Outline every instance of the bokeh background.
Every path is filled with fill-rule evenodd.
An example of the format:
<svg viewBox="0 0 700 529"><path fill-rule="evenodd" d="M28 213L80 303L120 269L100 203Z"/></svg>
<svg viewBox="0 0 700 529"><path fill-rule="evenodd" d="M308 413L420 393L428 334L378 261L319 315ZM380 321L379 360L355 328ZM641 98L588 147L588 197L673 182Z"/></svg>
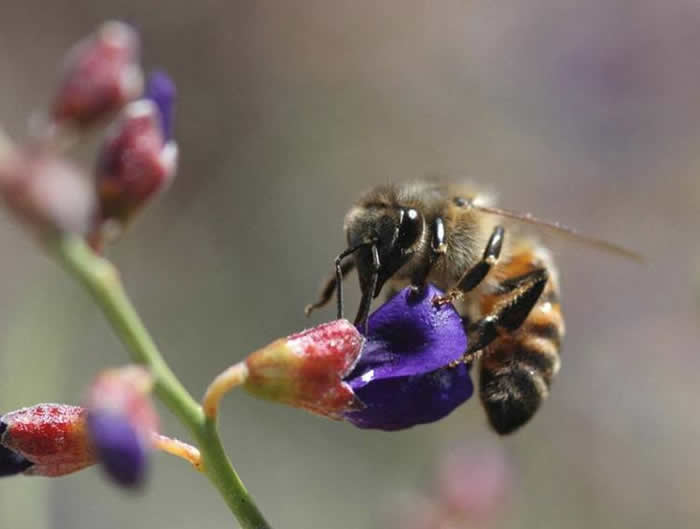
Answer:
<svg viewBox="0 0 700 529"><path fill-rule="evenodd" d="M131 20L143 32L145 64L166 68L179 84L176 132L183 155L176 185L110 253L173 368L197 396L214 374L262 344L309 325L302 313L343 244L342 217L356 195L372 185L438 173L476 181L499 193L501 205L538 214L643 251L650 263L641 267L556 240L550 243L560 263L568 331L561 370L550 399L533 422L516 435L503 440L489 432L476 398L439 423L393 434L363 431L233 393L224 401L222 434L238 471L275 528L409 528L441 493L436 479L448 453L477 454L463 478L477 492L488 481L497 499L475 517L467 513L452 527L555 528L626 527L700 527L699 303L700 273L700 4L693 0L366 1L172 1L0 0L0 123L16 137L25 134L28 116L49 100L62 52L107 17ZM125 362L126 354L86 295L54 266L4 213L0 215L0 409L7 410L42 401L77 402L98 369ZM158 455L149 486L143 495L124 494L108 484L96 468L56 480L17 478L0 480L0 528L215 528L231 526L231 515L207 482L179 461ZM165 410L166 431L187 436ZM75 153L89 165L94 143ZM314 323L333 317L331 309L313 316Z"/></svg>

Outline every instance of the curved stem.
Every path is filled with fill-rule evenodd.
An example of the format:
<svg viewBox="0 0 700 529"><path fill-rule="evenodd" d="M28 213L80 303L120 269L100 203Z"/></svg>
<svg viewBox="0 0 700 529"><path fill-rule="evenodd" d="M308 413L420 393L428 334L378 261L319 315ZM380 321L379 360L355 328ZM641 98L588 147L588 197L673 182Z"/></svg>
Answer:
<svg viewBox="0 0 700 529"><path fill-rule="evenodd" d="M217 376L208 387L202 401L202 405L205 414L208 419L215 419L217 415L219 404L223 396L232 389L245 383L249 373L248 368L245 362L241 362L228 368Z"/></svg>
<svg viewBox="0 0 700 529"><path fill-rule="evenodd" d="M153 433L151 441L153 449L178 457L187 461L198 471L203 471L200 452L197 448L177 439L172 438L159 434Z"/></svg>
<svg viewBox="0 0 700 529"><path fill-rule="evenodd" d="M201 452L203 471L218 490L244 529L269 529L268 525L235 471L224 450L214 421L207 419L201 407L187 391L166 363L127 295L121 283L117 269L107 260L95 254L82 239L71 235L64 235L47 242L58 262L88 290L118 336L129 350L134 361L148 366L155 380L155 393L189 429L196 441Z"/></svg>

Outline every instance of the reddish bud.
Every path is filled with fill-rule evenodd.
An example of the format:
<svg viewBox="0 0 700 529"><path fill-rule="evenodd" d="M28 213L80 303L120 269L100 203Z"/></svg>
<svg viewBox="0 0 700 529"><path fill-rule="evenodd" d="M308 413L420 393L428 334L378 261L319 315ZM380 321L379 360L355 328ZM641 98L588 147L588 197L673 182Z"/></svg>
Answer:
<svg viewBox="0 0 700 529"><path fill-rule="evenodd" d="M39 404L34 406L11 412L0 418L0 431L4 431L0 436L0 445L9 450L2 459L6 462L12 458L12 464L20 469L23 465L25 474L53 477L66 475L96 463L96 455L86 431L86 422L87 414L85 408L60 404Z"/></svg>
<svg viewBox="0 0 700 529"><path fill-rule="evenodd" d="M111 130L100 152L96 173L97 191L100 207L100 219L103 223L107 221L115 221L120 228L138 211L158 194L167 188L173 179L176 170L178 150L175 142L166 140L165 123L170 123L171 114L164 114L154 100L144 99L129 104L124 110L119 120Z"/></svg>
<svg viewBox="0 0 700 529"><path fill-rule="evenodd" d="M137 33L129 25L122 22L112 21L102 25L95 34L78 43L66 56L63 76L51 109L52 118L57 122L69 122L79 126L87 126L118 110L128 102L141 94L143 86L143 76L138 62L139 40Z"/></svg>
<svg viewBox="0 0 700 529"><path fill-rule="evenodd" d="M349 385L341 380L352 370L360 355L365 340L352 323L344 319L332 321L276 341L250 355L245 361L249 372L244 387L257 396L306 409L315 413L340 420L342 413L362 407Z"/></svg>
<svg viewBox="0 0 700 529"><path fill-rule="evenodd" d="M23 221L43 234L54 232L87 233L94 220L95 200L94 193L77 167L49 153L34 151L17 151L5 155L0 161L0 194L10 209Z"/></svg>

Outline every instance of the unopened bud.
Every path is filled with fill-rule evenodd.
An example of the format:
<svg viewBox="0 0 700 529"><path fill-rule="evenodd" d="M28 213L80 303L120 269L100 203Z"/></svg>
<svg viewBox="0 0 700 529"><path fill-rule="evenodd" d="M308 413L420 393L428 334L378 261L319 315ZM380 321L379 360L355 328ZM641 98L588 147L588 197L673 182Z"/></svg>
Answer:
<svg viewBox="0 0 700 529"><path fill-rule="evenodd" d="M248 375L244 387L256 396L309 410L315 413L340 420L344 413L362 407L351 388L343 379L353 368L359 357L365 340L351 322L343 319L332 321L276 341L250 355L246 360Z"/></svg>
<svg viewBox="0 0 700 529"><path fill-rule="evenodd" d="M121 227L138 211L159 193L168 187L174 176L177 163L177 146L171 138L174 86L165 74L158 74L150 81L148 97L131 103L125 107L120 118L110 131L100 153L96 172L97 192L100 204L100 223L115 222Z"/></svg>
<svg viewBox="0 0 700 529"><path fill-rule="evenodd" d="M21 472L26 474L53 477L65 475L82 469L95 463L96 456L86 430L86 410L82 407L59 404L39 404L34 406L14 411L0 417L0 442L0 475L8 475Z"/></svg>
<svg viewBox="0 0 700 529"><path fill-rule="evenodd" d="M139 63L139 39L135 30L126 23L111 21L102 25L95 34L78 43L66 56L63 77L52 106L51 113L54 120L59 123L67 122L80 126L87 126L117 111L128 102L141 94L143 86L143 76Z"/></svg>
<svg viewBox="0 0 700 529"><path fill-rule="evenodd" d="M0 194L8 206L22 221L35 228L42 234L54 232L86 233L94 222L95 200L94 192L78 168L58 157L49 153L30 150L22 151L17 150L5 156L0 162Z"/></svg>

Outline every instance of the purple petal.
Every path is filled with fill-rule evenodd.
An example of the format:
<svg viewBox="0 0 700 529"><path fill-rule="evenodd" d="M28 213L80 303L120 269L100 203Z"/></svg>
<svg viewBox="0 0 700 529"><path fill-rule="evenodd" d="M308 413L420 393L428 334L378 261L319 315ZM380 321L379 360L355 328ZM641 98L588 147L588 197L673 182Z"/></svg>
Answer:
<svg viewBox="0 0 700 529"><path fill-rule="evenodd" d="M454 367L439 369L428 374L379 380L368 384L356 390L356 395L367 405L365 409L355 412L346 413L344 418L358 427L392 431L407 428L419 424L434 422L444 417L469 398L473 392L473 386L469 374L469 365L460 364Z"/></svg>
<svg viewBox="0 0 700 529"><path fill-rule="evenodd" d="M134 428L123 415L103 411L98 412L91 412L88 416L88 427L97 450L99 459L109 476L120 485L127 487L139 486L144 480L147 468L147 455L142 442Z"/></svg>
<svg viewBox="0 0 700 529"><path fill-rule="evenodd" d="M175 85L171 78L163 71L155 71L149 77L146 93L146 97L154 102L159 109L160 121L165 141L172 139L174 114L174 100L176 93Z"/></svg>
<svg viewBox="0 0 700 529"><path fill-rule="evenodd" d="M364 386L373 380L397 377L404 377L432 372L462 357L467 348L467 339L460 316L451 305L436 307L433 302L434 297L444 294L431 284L416 293L409 288L405 288L371 315L368 324L368 341L354 370L346 379L355 390Z"/></svg>

